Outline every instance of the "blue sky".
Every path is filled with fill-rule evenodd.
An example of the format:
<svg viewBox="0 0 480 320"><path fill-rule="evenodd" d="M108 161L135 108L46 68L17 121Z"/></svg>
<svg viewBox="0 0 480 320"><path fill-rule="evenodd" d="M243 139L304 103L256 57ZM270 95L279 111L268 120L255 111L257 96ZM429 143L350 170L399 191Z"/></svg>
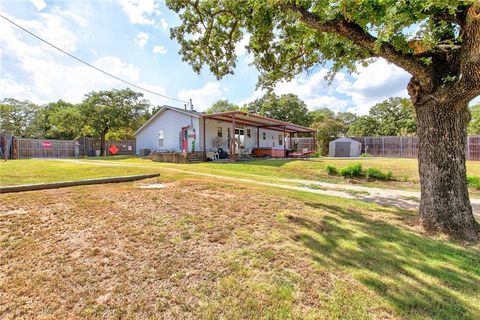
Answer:
<svg viewBox="0 0 480 320"><path fill-rule="evenodd" d="M14 21L72 54L124 79L163 94L182 99L192 98L196 110L205 110L215 101L222 98L240 104L252 101L264 93L256 88L258 71L248 63L252 60L244 48L247 39L237 47L238 62L235 74L218 81L209 72L207 68L199 75L193 72L188 64L182 61L178 53L179 45L169 38L169 28L179 24L176 14L168 10L162 1L146 0L67 1L29 0L21 1L0 0L0 11ZM31 100L39 104L60 99L78 103L88 91L126 87L122 83L101 74L56 51L0 19L0 98L9 97ZM351 111L363 114L373 105L391 96L407 96L405 89L410 76L400 69L380 59L366 68L360 68L359 74L351 75L341 72L330 86L324 78L327 70L321 68L308 75L302 75L292 81L278 84L275 90L278 94L295 93L305 101L311 110L326 107L336 111ZM179 102L165 100L149 94L144 95L155 104L167 104L182 106Z"/></svg>

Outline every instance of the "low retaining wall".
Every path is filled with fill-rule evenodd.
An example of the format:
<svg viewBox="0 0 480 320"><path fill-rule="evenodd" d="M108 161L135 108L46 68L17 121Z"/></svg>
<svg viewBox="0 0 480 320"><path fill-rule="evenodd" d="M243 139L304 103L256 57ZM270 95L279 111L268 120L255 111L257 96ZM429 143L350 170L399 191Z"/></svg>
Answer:
<svg viewBox="0 0 480 320"><path fill-rule="evenodd" d="M52 183L40 184L21 185L13 186L0 187L0 194L4 193L8 193L30 191L40 190L47 189L52 189L76 186L85 185L99 184L114 183L134 181L139 180L156 177L161 174L156 173L154 174L148 174L127 176L113 177L104 178L88 179L73 181L68 181Z"/></svg>
<svg viewBox="0 0 480 320"><path fill-rule="evenodd" d="M153 153L146 157L146 158L156 162L177 163L183 163L198 162L203 160L204 154L202 151L198 151L194 153L189 153L185 155L179 152L157 152Z"/></svg>
<svg viewBox="0 0 480 320"><path fill-rule="evenodd" d="M147 158L157 162L178 163L186 163L186 157L182 156L184 155L180 153L154 153L147 157Z"/></svg>

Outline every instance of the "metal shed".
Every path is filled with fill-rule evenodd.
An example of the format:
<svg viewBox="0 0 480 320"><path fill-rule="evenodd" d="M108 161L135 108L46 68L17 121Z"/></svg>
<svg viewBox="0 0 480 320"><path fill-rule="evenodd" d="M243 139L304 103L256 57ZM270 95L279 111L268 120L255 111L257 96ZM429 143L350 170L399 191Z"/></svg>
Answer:
<svg viewBox="0 0 480 320"><path fill-rule="evenodd" d="M334 140L329 143L329 157L359 157L361 154L361 150L362 146L360 142L349 138L339 138Z"/></svg>

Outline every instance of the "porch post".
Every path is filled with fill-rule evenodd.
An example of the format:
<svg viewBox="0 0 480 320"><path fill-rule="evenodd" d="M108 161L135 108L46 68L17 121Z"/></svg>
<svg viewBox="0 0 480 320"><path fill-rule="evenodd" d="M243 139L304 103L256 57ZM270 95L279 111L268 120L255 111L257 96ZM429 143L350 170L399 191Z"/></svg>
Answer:
<svg viewBox="0 0 480 320"><path fill-rule="evenodd" d="M284 157L286 157L286 127L284 124L283 129L283 138L282 136L283 141Z"/></svg>
<svg viewBox="0 0 480 320"><path fill-rule="evenodd" d="M316 138L316 131L314 131L313 134L313 151L315 152L317 151Z"/></svg>
<svg viewBox="0 0 480 320"><path fill-rule="evenodd" d="M232 117L232 125L231 142L231 153L230 157L231 161L235 162L235 150L236 152L235 143L235 114L233 114Z"/></svg>
<svg viewBox="0 0 480 320"><path fill-rule="evenodd" d="M203 140L202 138L203 142L203 157L205 161L206 159L206 119L207 118L203 117Z"/></svg>
<svg viewBox="0 0 480 320"><path fill-rule="evenodd" d="M257 131L256 140L257 148L259 148L259 127L257 127Z"/></svg>
<svg viewBox="0 0 480 320"><path fill-rule="evenodd" d="M289 146L290 150L294 150L292 148L292 134L294 133L290 132L289 135Z"/></svg>

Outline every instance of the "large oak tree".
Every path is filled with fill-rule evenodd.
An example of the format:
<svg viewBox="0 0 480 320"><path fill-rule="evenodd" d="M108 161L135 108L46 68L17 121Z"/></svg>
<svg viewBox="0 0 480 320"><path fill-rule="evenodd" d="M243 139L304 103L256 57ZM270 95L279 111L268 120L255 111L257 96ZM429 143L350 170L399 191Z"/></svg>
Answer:
<svg viewBox="0 0 480 320"><path fill-rule="evenodd" d="M80 111L85 120L86 126L92 128L101 141L101 154L105 155L105 143L106 135L112 130L120 130L139 126L139 122L143 119L150 106L147 100L143 99L143 94L131 90L127 88L128 89L101 91L88 93L83 101L80 105Z"/></svg>
<svg viewBox="0 0 480 320"><path fill-rule="evenodd" d="M182 24L171 30L171 35L180 43L182 56L198 73L205 64L219 78L233 72L236 62L236 46L246 34L250 35L247 49L254 57L254 63L261 73L259 84L268 88L281 80L288 80L306 71L332 61L332 75L343 68L354 71L359 62L365 63L377 58L383 58L408 72L412 76L408 86L408 91L416 111L418 122L417 134L419 138L419 166L421 185L420 211L424 227L432 231L442 231L454 236L473 241L479 241L479 228L473 217L466 181L465 148L469 116L468 103L480 94L480 0L248 0L167 0L167 5L179 14Z"/></svg>

